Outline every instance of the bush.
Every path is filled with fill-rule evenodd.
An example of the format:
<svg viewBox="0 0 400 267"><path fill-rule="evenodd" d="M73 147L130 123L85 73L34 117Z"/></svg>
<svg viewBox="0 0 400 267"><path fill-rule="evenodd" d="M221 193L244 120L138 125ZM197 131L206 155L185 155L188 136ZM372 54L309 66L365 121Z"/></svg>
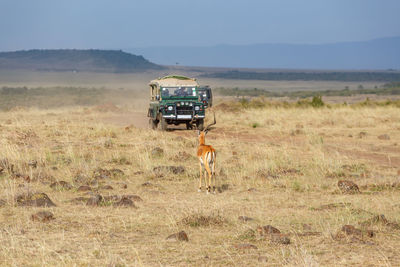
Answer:
<svg viewBox="0 0 400 267"><path fill-rule="evenodd" d="M311 102L311 106L315 107L313 108L318 108L324 106L324 103L321 96L319 94L318 96L314 96Z"/></svg>

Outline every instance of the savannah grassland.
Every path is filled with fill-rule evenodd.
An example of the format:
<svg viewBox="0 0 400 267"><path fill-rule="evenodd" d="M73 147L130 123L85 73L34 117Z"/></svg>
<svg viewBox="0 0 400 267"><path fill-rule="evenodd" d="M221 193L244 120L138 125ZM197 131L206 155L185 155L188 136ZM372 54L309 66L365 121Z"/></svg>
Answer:
<svg viewBox="0 0 400 267"><path fill-rule="evenodd" d="M214 111L218 122L205 139L217 150L216 180L219 191L215 196L197 192L199 170L196 157L197 132L178 129L165 132L149 130L134 119L130 120L129 114L146 113L141 109L147 105L121 105L116 109L112 105L39 109L32 107L22 107L0 112L0 159L14 165L13 173L5 168L0 176L0 264L7 266L243 266L295 266L342 266L346 265L369 266L400 266L400 230L393 225L400 220L400 112L397 106L354 105L334 105L320 108L273 105L243 107L237 104L232 110L228 101L219 99ZM80 197L90 197L91 193L77 191L80 185L89 185L93 193L105 197L113 195L136 195L133 206L116 206L106 201L94 206L75 200ZM28 192L44 192L55 203L57 207L40 207L20 206L15 197ZM290 238L290 244L280 244L258 234L256 227L271 224ZM346 223L360 229L366 228L374 231L374 237L335 236ZM361 193L344 195L337 187L338 180L351 180L359 185ZM30 215L43 210L52 212L55 219L47 222L33 221ZM183 230L187 233L189 241L166 240L168 236ZM373 221L367 226L361 223L383 213L391 225ZM185 172L176 172L165 169L154 171L158 166L182 166ZM55 181L66 181L73 188L49 187ZM111 170L112 175L95 179L98 169ZM238 216L246 216L254 219L243 223ZM37 167L27 164L33 160L37 161ZM378 139L386 133L391 139Z"/></svg>

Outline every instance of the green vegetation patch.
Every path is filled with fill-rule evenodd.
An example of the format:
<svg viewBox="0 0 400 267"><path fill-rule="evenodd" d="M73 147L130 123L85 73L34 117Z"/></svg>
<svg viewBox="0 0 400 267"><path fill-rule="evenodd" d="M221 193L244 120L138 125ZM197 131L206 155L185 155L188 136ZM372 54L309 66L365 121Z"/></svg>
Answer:
<svg viewBox="0 0 400 267"><path fill-rule="evenodd" d="M309 91L280 92L273 92L257 88L251 89L227 88L216 88L214 89L217 94L225 96L254 96L277 97L304 98L322 96L348 96L368 94L383 95L400 95L400 86L395 83L384 84L383 88L365 89L359 89L351 90L347 88L340 90Z"/></svg>

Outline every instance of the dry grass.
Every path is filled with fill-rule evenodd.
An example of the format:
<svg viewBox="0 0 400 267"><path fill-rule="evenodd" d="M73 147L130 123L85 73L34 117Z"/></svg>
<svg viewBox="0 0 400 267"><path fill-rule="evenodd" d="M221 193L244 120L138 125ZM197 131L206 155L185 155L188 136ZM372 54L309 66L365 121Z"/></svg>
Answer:
<svg viewBox="0 0 400 267"><path fill-rule="evenodd" d="M356 227L376 214L383 214L391 222L400 222L399 188L384 185L399 182L400 154L400 113L397 107L341 107L332 109L290 108L245 109L238 112L217 111L217 126L207 135L206 142L214 146L218 153L217 180L221 193L210 195L197 192L198 165L194 156L197 144L195 131L175 131L161 132L127 126L136 122L126 119L126 124L110 122L110 117L124 116L125 109L116 114L80 108L49 110L30 109L0 113L0 160L5 159L21 177L14 177L5 167L0 176L0 223L0 261L3 265L22 266L52 265L63 266L122 266L257 265L267 258L267 265L333 266L348 265L400 265L398 250L400 243L400 230L381 224L375 224L369 227L377 233L375 237L362 240L337 240L332 238L343 225L350 224ZM78 192L77 187L84 184L91 186L92 190L104 196L133 194L140 196L143 201L134 201L136 208L109 205L89 206L70 201L79 197L91 197L85 192ZM49 208L19 207L14 197L23 192L45 192L57 206ZM272 225L290 237L291 244L283 245L272 243L253 232L260 225ZM352 180L360 186L362 194L344 195L337 190L337 182L344 179ZM152 170L157 166L180 166L185 168L185 173L158 175ZM31 221L31 215L42 210L51 211L56 219L47 222ZM182 230L188 234L189 242L170 242L165 237ZM72 190L49 186L53 181L65 181L73 186ZM234 246L245 242L255 245L258 249L238 249ZM248 216L255 220L245 222L238 220L238 216ZM390 140L377 139L381 134L389 134ZM302 235L305 231L319 232L321 235ZM157 146L164 151L156 155L152 152ZM37 160L37 168L27 163ZM109 184L113 189L102 189Z"/></svg>

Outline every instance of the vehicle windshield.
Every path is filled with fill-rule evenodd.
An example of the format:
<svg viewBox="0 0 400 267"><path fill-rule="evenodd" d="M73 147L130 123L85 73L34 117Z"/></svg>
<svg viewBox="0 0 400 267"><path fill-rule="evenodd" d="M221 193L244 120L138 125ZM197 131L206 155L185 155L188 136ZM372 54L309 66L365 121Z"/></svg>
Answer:
<svg viewBox="0 0 400 267"><path fill-rule="evenodd" d="M183 97L190 96L194 97L197 95L196 92L196 88L194 87L163 87L162 90L161 95L162 93L162 97Z"/></svg>

